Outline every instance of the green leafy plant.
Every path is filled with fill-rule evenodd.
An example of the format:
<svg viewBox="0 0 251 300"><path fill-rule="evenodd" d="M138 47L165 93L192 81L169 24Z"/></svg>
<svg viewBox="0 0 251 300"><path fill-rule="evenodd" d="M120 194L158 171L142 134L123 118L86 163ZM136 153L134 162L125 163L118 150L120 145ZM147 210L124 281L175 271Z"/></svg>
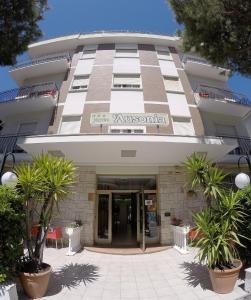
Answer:
<svg viewBox="0 0 251 300"><path fill-rule="evenodd" d="M196 230L198 234L197 238L193 240L192 245L199 248L197 256L201 262L206 262L209 267L222 269L232 267L234 259L239 257L240 248L245 248L247 243L248 238L243 231L243 229L249 216L243 204L244 195L251 195L246 191L235 191L231 189L226 189L224 183L225 175L223 171L207 160L206 156L201 156L197 154L193 154L184 163L190 176L190 183L193 188L200 188L208 201L208 207L201 212L193 215L196 226Z"/></svg>
<svg viewBox="0 0 251 300"><path fill-rule="evenodd" d="M15 275L17 266L17 262L23 253L23 245L24 223L24 212L22 202L19 196L15 190L6 186L0 185L0 251L0 283L10 278Z"/></svg>
<svg viewBox="0 0 251 300"><path fill-rule="evenodd" d="M212 162L208 161L206 155L199 155L195 153L188 158L184 163L184 165L188 172L190 182L189 182L193 190L194 189L199 188L203 192L209 207L213 200L217 200L221 196L224 186L223 181L226 176L223 171L213 165Z"/></svg>
<svg viewBox="0 0 251 300"><path fill-rule="evenodd" d="M24 163L16 168L16 173L18 177L18 192L24 202L25 213L26 235L25 233L29 260L24 260L24 266L29 266L30 271L35 271L42 268L43 255L43 251L49 226L53 216L61 200L62 200L71 192L74 181L75 168L72 162L66 159L44 154L34 158L32 164ZM38 226L38 229L34 244L33 243L31 235L31 230L35 220Z"/></svg>
<svg viewBox="0 0 251 300"><path fill-rule="evenodd" d="M244 247L239 239L243 237L240 232L241 227L244 223L246 214L245 213L241 201L240 193L231 191L227 193L222 193L220 201L199 213L193 215L197 230L200 232L200 237L191 244L199 248L197 256L201 262L206 262L210 268L215 268L224 269L224 267L231 267L234 259L239 257L239 247Z"/></svg>

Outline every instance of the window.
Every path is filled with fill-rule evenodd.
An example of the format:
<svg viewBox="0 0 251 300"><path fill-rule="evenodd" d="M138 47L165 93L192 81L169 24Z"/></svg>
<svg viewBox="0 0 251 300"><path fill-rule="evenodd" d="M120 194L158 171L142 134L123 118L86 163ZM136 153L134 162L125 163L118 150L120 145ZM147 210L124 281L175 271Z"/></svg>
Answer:
<svg viewBox="0 0 251 300"><path fill-rule="evenodd" d="M138 49L136 44L116 44L116 57L138 57Z"/></svg>
<svg viewBox="0 0 251 300"><path fill-rule="evenodd" d="M116 49L116 57L136 57L138 56L138 52L137 49Z"/></svg>
<svg viewBox="0 0 251 300"><path fill-rule="evenodd" d="M169 91L182 92L183 90L181 84L179 80L179 78L174 77L164 76L164 80L165 90Z"/></svg>
<svg viewBox="0 0 251 300"><path fill-rule="evenodd" d="M114 88L127 89L138 89L142 86L141 85L140 75L127 75L115 74L113 80L113 86Z"/></svg>
<svg viewBox="0 0 251 300"><path fill-rule="evenodd" d="M88 87L89 80L89 76L77 76L79 77L75 77L73 81L71 86L71 90L80 90L87 89Z"/></svg>
<svg viewBox="0 0 251 300"><path fill-rule="evenodd" d="M110 129L110 133L117 134L141 134L145 133L145 127L142 126L140 127L131 126L130 128L122 126L119 128L114 128L113 125Z"/></svg>
<svg viewBox="0 0 251 300"><path fill-rule="evenodd" d="M193 125L191 118L174 117L173 116L172 121L174 132L175 135L190 135L194 136L195 134L194 128Z"/></svg>
<svg viewBox="0 0 251 300"><path fill-rule="evenodd" d="M185 95L181 94L171 93L167 93L167 97L170 111L171 116L174 117L181 117L190 118L191 116L190 110L188 105L187 102Z"/></svg>
<svg viewBox="0 0 251 300"><path fill-rule="evenodd" d="M168 49L157 49L157 55L159 59L173 60L172 59L170 53Z"/></svg>
<svg viewBox="0 0 251 300"><path fill-rule="evenodd" d="M79 133L80 131L81 120L81 116L66 116L62 118L62 121L60 129L60 133L63 134L70 134Z"/></svg>
<svg viewBox="0 0 251 300"><path fill-rule="evenodd" d="M111 129L110 132L116 134L121 134L119 133L126 134L140 134L144 133L144 130L142 129L123 129L121 130L117 129Z"/></svg>
<svg viewBox="0 0 251 300"><path fill-rule="evenodd" d="M159 63L162 75L164 76L173 77L179 77L176 67L173 61L163 60L159 60Z"/></svg>
<svg viewBox="0 0 251 300"><path fill-rule="evenodd" d="M83 53L81 59L84 59L95 58L96 55L97 45L86 45L83 50Z"/></svg>
<svg viewBox="0 0 251 300"><path fill-rule="evenodd" d="M113 69L113 73L116 74L140 74L141 72L140 66L140 62L139 58L133 57L116 57L114 60Z"/></svg>

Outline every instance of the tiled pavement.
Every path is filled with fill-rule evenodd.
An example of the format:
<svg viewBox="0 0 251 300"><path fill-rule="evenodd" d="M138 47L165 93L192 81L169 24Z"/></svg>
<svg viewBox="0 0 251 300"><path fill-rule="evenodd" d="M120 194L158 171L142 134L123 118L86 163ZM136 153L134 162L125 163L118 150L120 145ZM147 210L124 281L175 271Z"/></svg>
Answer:
<svg viewBox="0 0 251 300"><path fill-rule="evenodd" d="M168 300L196 300L200 299L207 300L217 300L224 299L228 300L237 299L247 294L243 289L243 281L239 280L233 292L226 295L217 294L212 291L207 269L194 262L195 249L192 249L189 254L183 255L179 254L176 250L170 249L157 253L138 255L115 255L95 253L84 250L74 256L66 256L67 248L60 249L48 248L45 251L44 261L52 265L53 271L47 295L41 299L66 300L137 300L141 299L148 300ZM20 292L19 300L25 300L29 299Z"/></svg>

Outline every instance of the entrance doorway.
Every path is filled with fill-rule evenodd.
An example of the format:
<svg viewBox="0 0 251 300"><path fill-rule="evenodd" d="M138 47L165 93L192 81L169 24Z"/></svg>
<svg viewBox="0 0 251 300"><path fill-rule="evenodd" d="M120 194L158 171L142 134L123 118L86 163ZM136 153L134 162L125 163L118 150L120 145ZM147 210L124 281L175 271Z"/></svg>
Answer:
<svg viewBox="0 0 251 300"><path fill-rule="evenodd" d="M104 245L116 247L135 247L140 246L143 250L146 244L157 244L159 240L158 207L157 202L157 193L156 180L155 176L128 176L102 175L97 177L97 193L95 219L95 243L98 245Z"/></svg>
<svg viewBox="0 0 251 300"><path fill-rule="evenodd" d="M136 193L112 193L112 245L116 247L120 247L137 246L137 202Z"/></svg>

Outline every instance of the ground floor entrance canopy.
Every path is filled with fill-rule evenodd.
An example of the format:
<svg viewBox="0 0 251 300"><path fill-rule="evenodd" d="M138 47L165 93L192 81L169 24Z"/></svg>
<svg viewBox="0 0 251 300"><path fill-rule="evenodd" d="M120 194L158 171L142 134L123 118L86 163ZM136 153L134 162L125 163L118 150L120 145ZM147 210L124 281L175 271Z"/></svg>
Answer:
<svg viewBox="0 0 251 300"><path fill-rule="evenodd" d="M228 138L206 137L183 136L141 135L120 135L112 134L108 135L102 134L96 135L87 135L79 134L77 135L65 135L37 136L23 137L18 139L18 145L31 154L36 154L49 152L50 153L64 156L72 160L77 164L92 165L177 165L184 161L188 156L195 152L207 154L209 159L216 161L222 159L225 155L238 146L237 140Z"/></svg>

